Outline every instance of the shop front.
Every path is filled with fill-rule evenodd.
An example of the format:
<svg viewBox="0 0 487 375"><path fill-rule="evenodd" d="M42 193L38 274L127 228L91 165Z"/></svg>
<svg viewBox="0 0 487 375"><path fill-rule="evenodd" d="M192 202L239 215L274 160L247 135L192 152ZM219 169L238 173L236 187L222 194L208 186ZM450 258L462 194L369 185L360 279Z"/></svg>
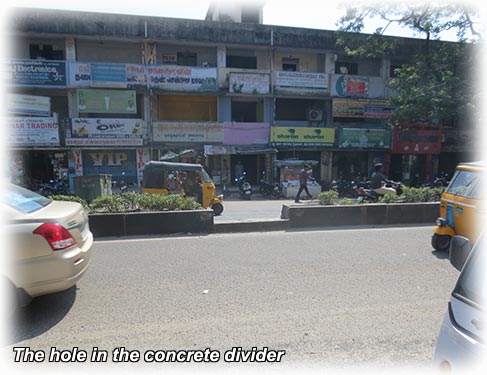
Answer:
<svg viewBox="0 0 487 375"><path fill-rule="evenodd" d="M204 122L202 121L158 121L153 123L152 142L153 147L156 151L152 155L157 160L170 160L171 156L175 158L178 157L180 162L193 162L198 161L207 165L207 161L203 159L205 144L223 145L223 124L209 121Z"/></svg>
<svg viewBox="0 0 487 375"><path fill-rule="evenodd" d="M439 155L441 151L442 125L403 124L393 129L393 138L391 164L391 178L402 181L407 184L415 186L425 182L430 182L438 172Z"/></svg>
<svg viewBox="0 0 487 375"><path fill-rule="evenodd" d="M278 157L279 160L314 160L319 162L313 168L313 174L316 180L322 184L326 184L329 177L329 165L328 161L331 154L329 151L334 146L335 140L335 128L305 127L296 127L274 126L271 127L270 140L271 145L279 150Z"/></svg>
<svg viewBox="0 0 487 375"><path fill-rule="evenodd" d="M245 172L249 181L253 184L259 183L263 173L268 174L270 171L270 163L272 156L276 151L269 146L269 140L270 124L261 122L223 122L223 129L224 135L222 147L206 148L212 157L211 163L217 174L226 175L225 169L229 169L229 180L233 182L237 178L244 172Z"/></svg>
<svg viewBox="0 0 487 375"><path fill-rule="evenodd" d="M389 171L389 165L391 145L391 131L386 129L363 128L353 127L350 128L339 128L337 141L338 145L338 150L334 152L332 173L335 178L341 177L350 180L355 179L359 177L364 178L369 178L375 162L383 162L386 175Z"/></svg>
<svg viewBox="0 0 487 375"><path fill-rule="evenodd" d="M70 188L73 189L73 177L100 174L110 174L113 182L122 181L130 185L135 189L140 184L142 177L143 164L150 160L149 150L144 147L148 139L148 131L146 122L142 119L122 118L70 118L65 121L66 136L65 143L70 148L69 159L69 166Z"/></svg>
<svg viewBox="0 0 487 375"><path fill-rule="evenodd" d="M70 149L68 154L69 158L70 184L71 191L73 191L73 176L84 176L104 174L111 175L112 182L114 185L120 182L124 182L129 186L129 190L133 190L137 191L142 181L144 164L150 161L150 150L146 148L131 148L133 149L122 148L104 149L94 148L88 149Z"/></svg>
<svg viewBox="0 0 487 375"><path fill-rule="evenodd" d="M9 162L8 166L12 182L36 190L40 184L48 182L52 179L60 179L67 170L67 157L66 150L60 147L59 136L59 125L57 119L53 117L8 117L3 119L7 126L8 131L7 136L7 144L10 149Z"/></svg>

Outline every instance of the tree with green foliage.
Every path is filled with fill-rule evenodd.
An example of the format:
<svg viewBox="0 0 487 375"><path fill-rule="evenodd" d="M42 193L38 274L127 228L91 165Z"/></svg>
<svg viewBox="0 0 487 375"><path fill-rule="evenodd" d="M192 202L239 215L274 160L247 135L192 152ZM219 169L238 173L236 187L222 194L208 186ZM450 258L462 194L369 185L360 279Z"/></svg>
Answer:
<svg viewBox="0 0 487 375"><path fill-rule="evenodd" d="M478 30L478 23L473 21L479 17L479 10L467 4L453 3L429 3L383 2L373 4L369 3L347 8L344 16L338 21L337 42L349 56L364 58L380 58L386 56L393 56L403 53L405 42L385 35L392 23L409 29L424 40L409 58L409 62L394 69L394 76L387 84L397 93L390 100L390 104L395 108L392 119L393 123L416 123L454 125L460 120L464 121L476 113L479 88L474 87L476 73L473 68L476 64L475 52L483 43L482 35ZM377 28L373 34L362 34L367 22L378 19L383 25ZM443 33L453 31L457 34L458 42L445 42L440 40ZM469 122L475 122L471 117Z"/></svg>

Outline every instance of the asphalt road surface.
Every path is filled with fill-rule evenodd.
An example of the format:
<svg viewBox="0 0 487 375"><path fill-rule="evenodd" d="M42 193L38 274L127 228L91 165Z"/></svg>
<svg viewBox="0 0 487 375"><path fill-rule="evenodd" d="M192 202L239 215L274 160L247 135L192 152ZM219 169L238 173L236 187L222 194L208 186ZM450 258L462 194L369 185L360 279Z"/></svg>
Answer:
<svg viewBox="0 0 487 375"><path fill-rule="evenodd" d="M91 354L94 346L111 354L116 347L139 351L142 357L149 350L220 350L222 355L233 347L285 350L280 364L238 364L240 368L261 372L264 368L279 373L283 369L299 367L319 371L324 368L343 369L356 368L362 374L365 368L429 369L438 333L451 291L458 275L444 255L433 253L429 243L431 227L398 227L209 235L96 241L91 268L76 287L54 295L41 297L19 312L2 351L13 359L13 347L29 347L33 350L70 349L76 347ZM147 364L141 359L128 367L156 370L188 369L189 364ZM211 371L229 366L221 359L218 364L200 363L197 368ZM114 364L77 364L102 369ZM22 364L21 369L50 365Z"/></svg>

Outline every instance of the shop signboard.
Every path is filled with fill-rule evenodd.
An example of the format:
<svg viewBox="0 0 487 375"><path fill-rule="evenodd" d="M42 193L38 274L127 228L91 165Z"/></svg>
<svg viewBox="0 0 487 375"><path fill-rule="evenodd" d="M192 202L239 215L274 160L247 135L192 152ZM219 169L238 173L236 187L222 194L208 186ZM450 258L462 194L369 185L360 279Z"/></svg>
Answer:
<svg viewBox="0 0 487 375"><path fill-rule="evenodd" d="M78 89L77 94L78 111L81 113L108 113L131 114L137 113L136 104L136 92L132 90L109 90L87 89Z"/></svg>
<svg viewBox="0 0 487 375"><path fill-rule="evenodd" d="M389 106L385 100L350 99L333 99L333 117L343 117L366 118L371 118L386 119L391 117L394 109L393 107Z"/></svg>
<svg viewBox="0 0 487 375"><path fill-rule="evenodd" d="M391 145L391 131L384 129L349 128L339 128L338 144L339 148L347 149L358 148L362 149L366 148L383 149L390 149Z"/></svg>
<svg viewBox="0 0 487 375"><path fill-rule="evenodd" d="M147 132L147 127L145 121L140 119L130 119L102 118L98 119L88 118L73 118L66 122L66 146L138 146L143 145L143 134Z"/></svg>
<svg viewBox="0 0 487 375"><path fill-rule="evenodd" d="M8 130L7 137L7 144L14 146L59 146L59 129L57 120L52 117L30 117L26 118L18 117L9 117L5 118L2 118Z"/></svg>
<svg viewBox="0 0 487 375"><path fill-rule="evenodd" d="M126 64L126 72L127 86L135 88L138 87L147 87L147 74L145 65L137 64Z"/></svg>
<svg viewBox="0 0 487 375"><path fill-rule="evenodd" d="M114 87L118 88L137 87L147 87L147 75L145 65L137 64L98 64L74 62L68 62L68 87Z"/></svg>
<svg viewBox="0 0 487 375"><path fill-rule="evenodd" d="M91 63L92 86L95 87L127 88L126 68L125 64L99 63Z"/></svg>
<svg viewBox="0 0 487 375"><path fill-rule="evenodd" d="M386 85L385 81L382 77L370 76L342 75L340 74L332 74L331 77L330 92L331 96L336 97L368 98L371 99L384 99L386 92Z"/></svg>
<svg viewBox="0 0 487 375"><path fill-rule="evenodd" d="M154 142L177 143L201 143L205 144L218 143L223 143L223 126L221 123L203 122L153 122L153 132Z"/></svg>
<svg viewBox="0 0 487 375"><path fill-rule="evenodd" d="M204 153L207 155L229 155L236 154L236 147L234 146L211 145L210 145L205 145L204 148Z"/></svg>
<svg viewBox="0 0 487 375"><path fill-rule="evenodd" d="M127 183L137 183L137 165L136 150L123 150L82 150L82 157L83 175L109 174L112 175L112 181L118 181L122 180Z"/></svg>
<svg viewBox="0 0 487 375"><path fill-rule="evenodd" d="M224 139L223 143L226 145L260 145L269 143L270 129L270 123L251 123L229 122L223 123L224 135Z"/></svg>
<svg viewBox="0 0 487 375"><path fill-rule="evenodd" d="M394 128L393 133L393 137L392 152L398 154L440 154L441 150L442 129L442 125L429 125L409 124L405 124Z"/></svg>
<svg viewBox="0 0 487 375"><path fill-rule="evenodd" d="M217 69L215 68L180 66L147 66L146 68L149 81L149 87L169 91L177 91L210 92L217 92Z"/></svg>
<svg viewBox="0 0 487 375"><path fill-rule="evenodd" d="M230 72L229 75L229 92L235 94L259 94L264 95L270 93L270 75L262 73L234 73Z"/></svg>
<svg viewBox="0 0 487 375"><path fill-rule="evenodd" d="M271 129L270 143L277 146L315 146L330 147L334 145L335 132L335 128L324 128L302 127L289 127L273 126Z"/></svg>
<svg viewBox="0 0 487 375"><path fill-rule="evenodd" d="M38 60L12 59L4 63L3 70L3 80L7 85L22 86L26 86L30 87L34 86L45 87L66 87L66 64L64 61Z"/></svg>
<svg viewBox="0 0 487 375"><path fill-rule="evenodd" d="M7 110L9 114L18 114L36 116L50 116L51 110L51 101L49 97L35 96L31 95L15 94L8 94L7 103Z"/></svg>
<svg viewBox="0 0 487 375"><path fill-rule="evenodd" d="M386 102L382 102L378 101L380 102L375 102L365 103L364 114L364 118L370 118L387 119L391 117L395 107L389 106Z"/></svg>
<svg viewBox="0 0 487 375"><path fill-rule="evenodd" d="M275 71L275 82L276 86L285 87L301 88L310 89L308 88L317 89L321 89L325 92L328 88L328 84L329 78L328 74L322 73L303 72L287 71Z"/></svg>
<svg viewBox="0 0 487 375"><path fill-rule="evenodd" d="M145 164L147 164L151 159L150 154L150 150L148 149L138 148L137 150L136 148L137 168L137 179L139 184L141 184L143 180L143 173Z"/></svg>
<svg viewBox="0 0 487 375"><path fill-rule="evenodd" d="M82 153L81 149L74 149L73 148L71 156L70 154L69 166L74 169L74 175L77 176L82 176L83 174Z"/></svg>
<svg viewBox="0 0 487 375"><path fill-rule="evenodd" d="M334 88L337 96L367 97L369 89L369 77L364 76L346 75L337 75L334 84Z"/></svg>
<svg viewBox="0 0 487 375"><path fill-rule="evenodd" d="M91 63L69 62L68 65L68 86L73 87L92 87L92 82Z"/></svg>

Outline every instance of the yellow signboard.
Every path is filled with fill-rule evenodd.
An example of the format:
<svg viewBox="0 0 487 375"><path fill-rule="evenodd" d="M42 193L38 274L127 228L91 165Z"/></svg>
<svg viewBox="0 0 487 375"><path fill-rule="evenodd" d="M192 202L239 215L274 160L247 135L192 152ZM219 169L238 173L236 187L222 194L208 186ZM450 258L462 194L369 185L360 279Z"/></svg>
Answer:
<svg viewBox="0 0 487 375"><path fill-rule="evenodd" d="M335 138L335 128L295 127L285 127L275 126L271 128L271 133L270 142L275 145L298 146L333 146Z"/></svg>

